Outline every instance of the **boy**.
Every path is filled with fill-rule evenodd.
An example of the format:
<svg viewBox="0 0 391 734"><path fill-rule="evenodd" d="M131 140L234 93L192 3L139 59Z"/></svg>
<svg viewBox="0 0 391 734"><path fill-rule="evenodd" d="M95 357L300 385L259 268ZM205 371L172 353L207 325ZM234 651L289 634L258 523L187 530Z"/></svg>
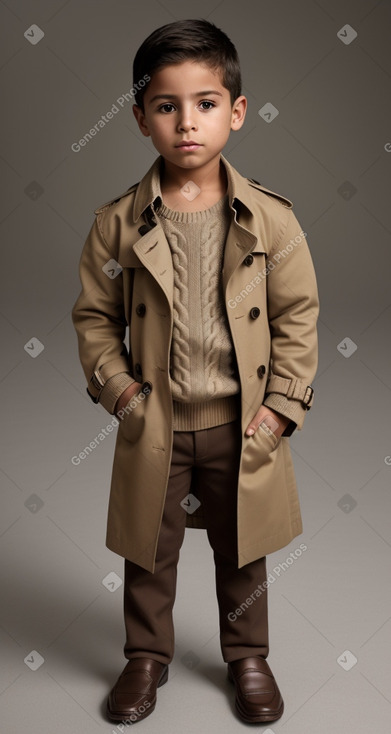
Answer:
<svg viewBox="0 0 391 734"><path fill-rule="evenodd" d="M82 289L72 314L90 397L119 420L112 475L106 545L125 559L124 604L126 639L124 654L128 662L109 695L107 710L110 720L140 721L155 710L157 688L166 682L174 650L172 610L175 599L177 564L186 526L206 528L214 556L222 654L235 687L237 712L244 722L274 721L282 716L284 703L269 665L266 554L282 548L303 531L289 440L296 427L300 430L313 398L311 383L317 370L317 320L319 307L315 273L305 237L287 199L240 175L221 154L232 130L242 128L248 100L241 94L240 67L235 47L221 30L203 19L174 22L154 31L139 48L132 67L137 92L133 109L141 134L150 136L159 156L141 182L98 209L79 264ZM129 349L123 342L129 324Z"/></svg>

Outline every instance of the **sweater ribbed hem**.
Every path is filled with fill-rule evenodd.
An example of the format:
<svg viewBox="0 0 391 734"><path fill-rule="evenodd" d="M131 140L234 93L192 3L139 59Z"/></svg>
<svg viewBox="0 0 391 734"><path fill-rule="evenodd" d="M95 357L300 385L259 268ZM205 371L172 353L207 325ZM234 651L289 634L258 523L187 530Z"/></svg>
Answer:
<svg viewBox="0 0 391 734"><path fill-rule="evenodd" d="M224 424L235 420L241 416L241 410L240 393L200 403L184 403L173 400L173 431L188 431L201 430Z"/></svg>

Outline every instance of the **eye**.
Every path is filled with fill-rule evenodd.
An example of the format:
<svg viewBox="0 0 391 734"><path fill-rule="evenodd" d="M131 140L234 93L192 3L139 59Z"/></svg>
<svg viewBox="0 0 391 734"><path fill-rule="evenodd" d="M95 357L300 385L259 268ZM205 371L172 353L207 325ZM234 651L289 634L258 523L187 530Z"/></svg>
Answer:
<svg viewBox="0 0 391 734"><path fill-rule="evenodd" d="M159 108L159 112L167 113L171 112L173 108L174 108L174 105L170 103L166 103L162 105ZM172 109L166 109L167 107Z"/></svg>
<svg viewBox="0 0 391 734"><path fill-rule="evenodd" d="M200 102L200 105L210 105L210 106L206 108L204 107L202 108L208 110L214 107L215 107L215 103L212 102L208 100L204 100Z"/></svg>

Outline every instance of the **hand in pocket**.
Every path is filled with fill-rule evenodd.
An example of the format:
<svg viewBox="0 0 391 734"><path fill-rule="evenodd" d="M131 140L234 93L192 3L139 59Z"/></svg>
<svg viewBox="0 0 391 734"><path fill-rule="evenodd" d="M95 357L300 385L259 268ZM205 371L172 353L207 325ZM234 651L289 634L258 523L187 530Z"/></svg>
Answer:
<svg viewBox="0 0 391 734"><path fill-rule="evenodd" d="M136 381L130 385L125 390L120 396L117 401L115 411L117 418L119 411L123 409L128 402L132 399L141 388L141 383Z"/></svg>

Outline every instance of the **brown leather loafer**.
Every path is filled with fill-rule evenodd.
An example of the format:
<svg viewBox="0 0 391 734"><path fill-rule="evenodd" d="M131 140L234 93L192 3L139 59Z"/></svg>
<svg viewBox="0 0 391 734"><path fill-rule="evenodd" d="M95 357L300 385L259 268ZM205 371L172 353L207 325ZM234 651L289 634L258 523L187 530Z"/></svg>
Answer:
<svg viewBox="0 0 391 734"><path fill-rule="evenodd" d="M228 677L236 685L236 696L235 705L241 719L247 723L273 721L278 719L283 715L284 705L283 700L271 670L266 660L260 656L253 656L228 663Z"/></svg>
<svg viewBox="0 0 391 734"><path fill-rule="evenodd" d="M168 680L168 665L149 658L132 658L128 662L109 695L107 703L107 714L110 719L115 721L130 720L131 723L135 723L152 713L156 704L156 694L157 688L163 685Z"/></svg>

